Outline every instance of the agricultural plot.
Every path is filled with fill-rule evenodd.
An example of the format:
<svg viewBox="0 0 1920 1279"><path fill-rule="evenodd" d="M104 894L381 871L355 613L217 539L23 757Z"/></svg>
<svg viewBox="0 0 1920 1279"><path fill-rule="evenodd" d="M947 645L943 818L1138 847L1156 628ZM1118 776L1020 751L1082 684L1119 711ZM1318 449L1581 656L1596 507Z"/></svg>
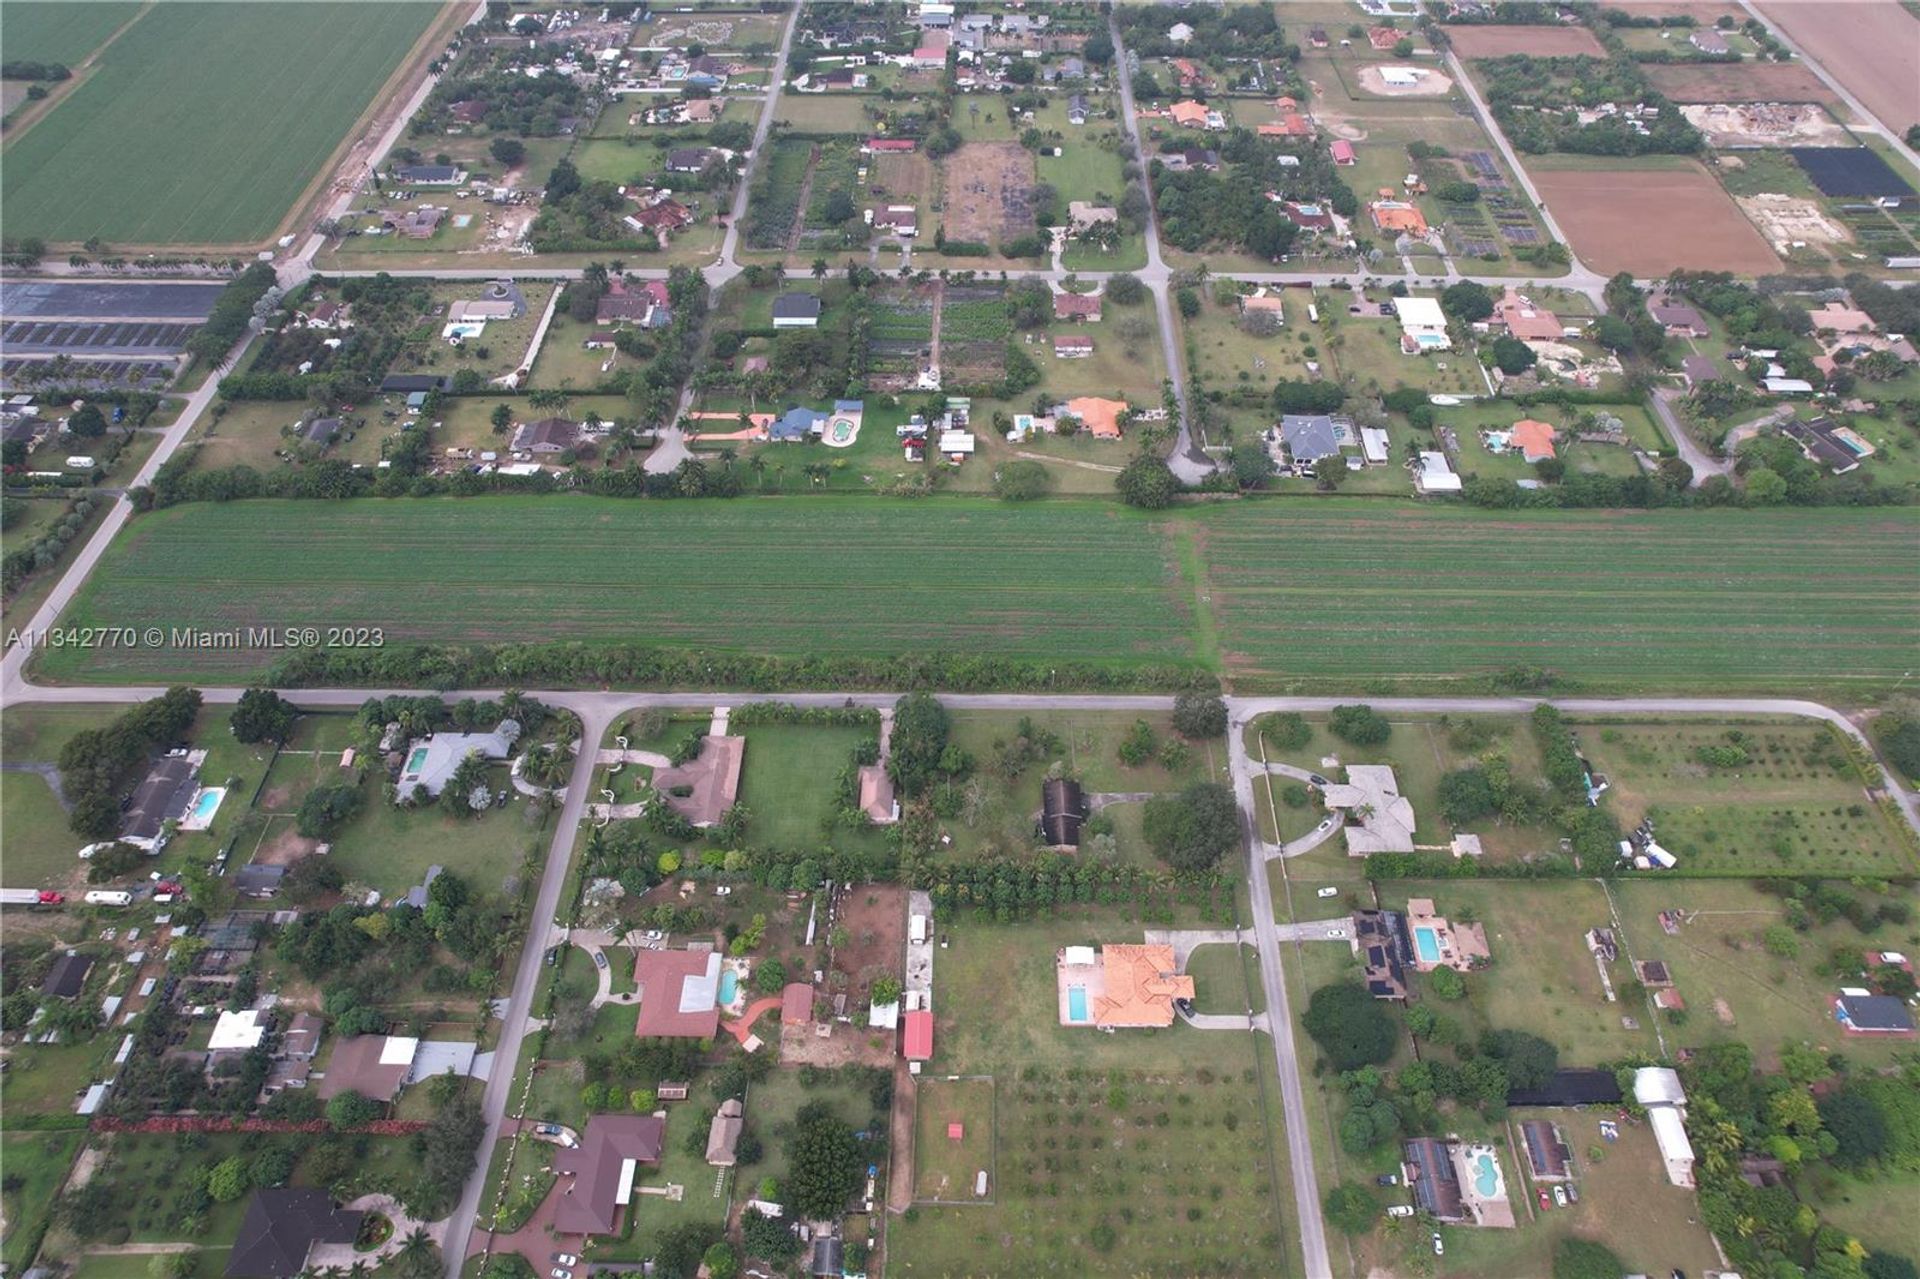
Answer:
<svg viewBox="0 0 1920 1279"><path fill-rule="evenodd" d="M914 1159L914 1201L924 1203L991 1203L998 1180L994 1167L994 1081L991 1077L953 1078L928 1077L919 1081L915 1090Z"/></svg>
<svg viewBox="0 0 1920 1279"><path fill-rule="evenodd" d="M1036 181L1033 155L1016 143L969 143L965 144L946 159L944 206L948 239L993 245L1025 234L1033 229L1033 189Z"/></svg>
<svg viewBox="0 0 1920 1279"><path fill-rule="evenodd" d="M0 208L11 235L75 242L98 235L117 244L256 243L272 232L439 10L428 4L358 5L315 3L253 6L165 5L151 7L108 49L84 84L7 150L8 180ZM261 57L262 49L301 49L298 59Z"/></svg>
<svg viewBox="0 0 1920 1279"><path fill-rule="evenodd" d="M1627 269L1639 277L1658 276L1675 269L1720 270L1753 276L1778 269L1780 260L1723 189L1705 171L1691 164L1676 168L1559 169L1533 164L1533 181L1571 239L1574 252L1593 269L1607 274ZM1663 210L1659 234L1651 236L1639 210L1655 207Z"/></svg>
<svg viewBox="0 0 1920 1279"><path fill-rule="evenodd" d="M1006 366L1007 339L1013 331L1003 290L992 286L948 285L944 290L941 304L939 361L944 379L961 386L996 381Z"/></svg>
<svg viewBox="0 0 1920 1279"><path fill-rule="evenodd" d="M19 0L6 6L6 55L9 60L56 62L71 67L81 62L143 7L138 3L61 3L50 0Z"/></svg>
<svg viewBox="0 0 1920 1279"><path fill-rule="evenodd" d="M1657 726L1607 725L1582 731L1590 761L1613 783L1614 807L1624 822L1652 819L1659 842L1676 854L1687 873L1703 875L1857 875L1893 878L1918 870L1886 813L1866 799L1862 781L1837 731L1826 726L1797 723L1716 724L1690 721Z"/></svg>
<svg viewBox="0 0 1920 1279"><path fill-rule="evenodd" d="M1028 510L956 500L935 507L870 499L782 505L487 498L458 502L314 504L267 502L181 507L141 520L97 575L75 613L209 628L263 622L380 626L388 642L520 642L528 635L626 641L642 633L660 643L770 652L904 653L928 646L965 647L982 654L1056 657L1074 650L1113 664L1190 660L1188 625L1175 604L1174 576L1152 523L1117 507L1061 503ZM263 670L274 655L263 650L50 652L48 675L117 681L134 669L238 676ZM1076 562L1074 609L1061 610L1057 576L1040 566Z"/></svg>
<svg viewBox="0 0 1920 1279"><path fill-rule="evenodd" d="M926 286L887 285L871 294L866 353L869 386L877 390L898 391L913 386L922 368L930 362L937 293Z"/></svg>
<svg viewBox="0 0 1920 1279"><path fill-rule="evenodd" d="M1592 32L1581 26L1549 25L1498 25L1464 24L1446 28L1455 53L1466 59L1492 58L1518 54L1540 57L1562 57L1581 56L1604 58L1607 51Z"/></svg>
<svg viewBox="0 0 1920 1279"><path fill-rule="evenodd" d="M989 925L967 915L941 927L953 944L940 954L937 1042L941 1072L993 1076L997 1149L989 1184L992 1204L928 1205L889 1225L892 1262L916 1275L1015 1275L1270 1274L1285 1247L1279 1175L1263 1107L1257 1054L1266 1042L1185 1028L1125 1031L1113 1036L1059 1026L1054 964L1057 946L1086 942L1140 940L1140 927L1112 911L1074 907L1051 919L1009 926Z"/></svg>
<svg viewBox="0 0 1920 1279"><path fill-rule="evenodd" d="M1347 502L1300 506L1272 503L1210 512L1205 520L1207 577L1228 673L1247 688L1335 679L1413 682L1424 688L1460 675L1477 679L1513 666L1543 666L1615 688L1666 684L1809 692L1889 682L1915 666L1920 609L1909 589L1906 550L1920 527L1909 514L1804 511L1789 513L1640 512L1510 514L1498 520L1462 509L1393 510L1374 519ZM1327 581L1327 565L1363 560L1396 566L1394 586L1376 591L1338 589ZM1812 671L1781 659L1813 643L1849 654L1845 671Z"/></svg>
<svg viewBox="0 0 1920 1279"><path fill-rule="evenodd" d="M788 91L783 93L777 108L777 121L798 131L810 133L857 132L869 130L872 124L865 95L839 92L814 95Z"/></svg>
<svg viewBox="0 0 1920 1279"><path fill-rule="evenodd" d="M757 166L743 235L750 249L784 251L801 213L800 204L811 159L812 143L796 140L781 140L772 144Z"/></svg>
<svg viewBox="0 0 1920 1279"><path fill-rule="evenodd" d="M1830 10L1768 0L1761 12L1858 97L1867 109L1896 131L1904 128L1914 114L1913 55L1916 37L1920 37L1920 20L1903 6L1852 5Z"/></svg>
<svg viewBox="0 0 1920 1279"><path fill-rule="evenodd" d="M1802 63L1743 62L1738 64L1654 64L1643 67L1643 74L1665 96L1678 103L1710 103L1766 101L1803 101L1834 105L1839 101L1831 89Z"/></svg>

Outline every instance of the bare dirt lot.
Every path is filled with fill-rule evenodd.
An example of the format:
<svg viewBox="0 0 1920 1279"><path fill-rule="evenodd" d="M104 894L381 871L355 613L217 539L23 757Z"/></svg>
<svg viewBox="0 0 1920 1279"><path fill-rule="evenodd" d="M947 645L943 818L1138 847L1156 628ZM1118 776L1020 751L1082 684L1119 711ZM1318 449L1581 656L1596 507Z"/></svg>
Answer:
<svg viewBox="0 0 1920 1279"><path fill-rule="evenodd" d="M945 192L946 228L948 239L990 243L1019 236L1032 229L1032 194L1036 179L1032 154L1016 142L969 142L945 160L946 177Z"/></svg>
<svg viewBox="0 0 1920 1279"><path fill-rule="evenodd" d="M1678 103L1750 102L1761 101L1838 103L1836 95L1811 71L1801 64L1743 62L1738 64L1677 65L1646 65L1642 69L1656 89Z"/></svg>
<svg viewBox="0 0 1920 1279"><path fill-rule="evenodd" d="M836 894L832 927L846 930L847 943L834 949L833 969L847 976L848 1008L865 1007L872 979L886 973L900 978L904 966L907 890L901 887L872 885L859 887Z"/></svg>
<svg viewBox="0 0 1920 1279"><path fill-rule="evenodd" d="M1841 224L1827 216L1816 201L1775 194L1738 198L1738 203L1778 250L1786 248L1796 241L1827 244L1847 243L1852 238Z"/></svg>
<svg viewBox="0 0 1920 1279"><path fill-rule="evenodd" d="M916 152L907 154L887 153L875 157L869 190L877 202L896 204L912 203L925 210L928 205L933 187L933 165L925 155Z"/></svg>
<svg viewBox="0 0 1920 1279"><path fill-rule="evenodd" d="M1710 145L1719 148L1852 145L1849 134L1822 105L1807 102L1783 103L1753 102L1749 103L1705 103L1684 105L1681 110L1686 119L1705 135Z"/></svg>
<svg viewBox="0 0 1920 1279"><path fill-rule="evenodd" d="M1547 206L1566 230L1575 252L1592 268L1605 274L1627 269L1637 276L1658 276L1674 269L1723 270L1752 275L1778 270L1781 261L1718 183L1701 169L1672 170L1534 170L1532 176Z"/></svg>
<svg viewBox="0 0 1920 1279"><path fill-rule="evenodd" d="M1457 53L1464 58L1490 58L1516 54L1539 56L1579 56L1606 57L1606 50L1591 32L1581 27L1518 25L1469 25L1448 27L1447 32Z"/></svg>
<svg viewBox="0 0 1920 1279"><path fill-rule="evenodd" d="M1920 49L1920 20L1898 3L1813 4L1806 0L1766 0L1758 6L1764 16L1799 44L1885 124L1898 133L1920 118L1920 85L1914 74L1916 49Z"/></svg>

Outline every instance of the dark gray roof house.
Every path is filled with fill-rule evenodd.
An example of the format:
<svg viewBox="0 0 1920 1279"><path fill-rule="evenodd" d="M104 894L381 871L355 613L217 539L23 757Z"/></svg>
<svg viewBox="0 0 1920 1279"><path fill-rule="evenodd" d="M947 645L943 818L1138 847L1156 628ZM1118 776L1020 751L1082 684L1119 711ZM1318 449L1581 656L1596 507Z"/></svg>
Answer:
<svg viewBox="0 0 1920 1279"><path fill-rule="evenodd" d="M1506 1098L1508 1106L1574 1107L1588 1105L1618 1105L1623 1098L1617 1077L1612 1070L1593 1068L1560 1068L1545 1084L1535 1088L1510 1090Z"/></svg>
<svg viewBox="0 0 1920 1279"><path fill-rule="evenodd" d="M1448 1145L1445 1141L1427 1136L1408 1140L1403 1147L1403 1170L1408 1187L1421 1211L1443 1222L1457 1222L1465 1219L1467 1214L1461 1189Z"/></svg>
<svg viewBox="0 0 1920 1279"><path fill-rule="evenodd" d="M307 1187L281 1187L256 1190L249 1203L224 1273L231 1279L289 1279L305 1270L308 1254L316 1243L352 1244L358 1233L363 1213L338 1209L323 1190Z"/></svg>
<svg viewBox="0 0 1920 1279"><path fill-rule="evenodd" d="M1289 458L1296 463L1311 463L1328 456L1337 456L1340 451L1338 435L1331 417L1326 415L1289 415L1282 416L1281 433Z"/></svg>
<svg viewBox="0 0 1920 1279"><path fill-rule="evenodd" d="M49 998L70 999L80 995L93 962L92 956L69 951L55 960L42 984L42 993Z"/></svg>
<svg viewBox="0 0 1920 1279"><path fill-rule="evenodd" d="M252 864L241 868L231 878L235 890L239 895L257 898L271 897L278 893L286 872L285 866Z"/></svg>
<svg viewBox="0 0 1920 1279"><path fill-rule="evenodd" d="M1051 847L1078 847L1081 828L1088 813L1088 805L1079 782L1066 778L1048 779L1043 785L1043 805L1041 817L1042 838Z"/></svg>
<svg viewBox="0 0 1920 1279"><path fill-rule="evenodd" d="M669 172L686 173L700 173L715 153L711 148L696 147L670 149L667 158L667 168Z"/></svg>
<svg viewBox="0 0 1920 1279"><path fill-rule="evenodd" d="M1889 995L1841 996L1836 1002L1835 1015L1846 1029L1855 1033L1910 1034L1916 1029L1911 1015L1903 1000Z"/></svg>
<svg viewBox="0 0 1920 1279"><path fill-rule="evenodd" d="M187 755L167 755L154 764L136 791L127 810L121 838L153 851L160 840L166 822L177 820L184 815L197 787L197 765Z"/></svg>
<svg viewBox="0 0 1920 1279"><path fill-rule="evenodd" d="M1690 387L1721 379L1722 375L1717 364L1710 357L1698 355L1690 355L1682 358L1682 372Z"/></svg>
<svg viewBox="0 0 1920 1279"><path fill-rule="evenodd" d="M778 295L773 302L771 314L776 327L787 326L814 326L822 313L822 304L820 298L814 294L802 292L791 292Z"/></svg>
<svg viewBox="0 0 1920 1279"><path fill-rule="evenodd" d="M313 418L301 428L300 435L304 442L324 446L330 444L337 438L342 426L341 419L334 417Z"/></svg>
<svg viewBox="0 0 1920 1279"><path fill-rule="evenodd" d="M391 171L391 177L399 181L415 184L456 185L465 177L465 172L453 164L417 164L397 167Z"/></svg>
<svg viewBox="0 0 1920 1279"><path fill-rule="evenodd" d="M562 417L552 417L521 424L515 431L511 446L513 451L546 454L558 454L577 447L580 437L580 429L578 424Z"/></svg>

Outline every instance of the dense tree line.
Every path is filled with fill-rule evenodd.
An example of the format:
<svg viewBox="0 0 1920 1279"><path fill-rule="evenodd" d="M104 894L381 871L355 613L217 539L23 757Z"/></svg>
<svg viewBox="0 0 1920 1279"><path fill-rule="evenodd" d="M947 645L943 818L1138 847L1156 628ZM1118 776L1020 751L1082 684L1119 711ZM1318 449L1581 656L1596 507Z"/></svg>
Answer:
<svg viewBox="0 0 1920 1279"><path fill-rule="evenodd" d="M129 709L104 728L80 730L63 745L58 762L70 804L69 827L76 833L95 840L114 835L121 825L120 796L153 752L170 747L183 739L196 718L202 701L198 690L175 686L159 697Z"/></svg>
<svg viewBox="0 0 1920 1279"><path fill-rule="evenodd" d="M277 282L276 272L270 263L256 262L229 282L215 303L207 319L187 341L186 352L197 359L220 360L247 333L256 305Z"/></svg>

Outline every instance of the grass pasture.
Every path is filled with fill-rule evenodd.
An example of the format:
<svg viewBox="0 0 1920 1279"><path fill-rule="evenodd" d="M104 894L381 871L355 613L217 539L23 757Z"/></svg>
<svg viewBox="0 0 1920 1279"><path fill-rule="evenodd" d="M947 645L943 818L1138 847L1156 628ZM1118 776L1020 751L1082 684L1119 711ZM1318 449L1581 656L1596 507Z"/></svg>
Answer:
<svg viewBox="0 0 1920 1279"><path fill-rule="evenodd" d="M81 1130L8 1133L0 1137L0 1162L7 1169L4 1196L6 1231L0 1253L10 1273L24 1273L29 1243L39 1238L38 1225L47 1218L56 1191L60 1188L85 1135Z"/></svg>
<svg viewBox="0 0 1920 1279"><path fill-rule="evenodd" d="M851 753L863 740L872 741L877 734L864 729L810 725L757 725L743 729L747 744L740 799L753 815L751 825L755 839L783 847L814 847L828 838L824 824L832 817L836 778L850 763ZM861 835L852 831L834 831L833 843L861 842Z"/></svg>
<svg viewBox="0 0 1920 1279"><path fill-rule="evenodd" d="M964 1077L923 1077L916 1086L913 1162L915 1200L920 1203L966 1204L983 1202L974 1194L978 1172L985 1171L989 1179L984 1203L992 1203L999 1177L994 1167L995 1142L994 1119L995 1082L990 1076ZM960 1124L961 1137L952 1136L951 1124Z"/></svg>
<svg viewBox="0 0 1920 1279"><path fill-rule="evenodd" d="M440 9L424 2L367 6L326 3L250 5L174 4L152 6L105 52L95 70L53 112L4 150L9 177L0 209L11 235L70 242L100 236L118 245L255 243L271 233ZM61 19L62 38L81 43L102 20ZM86 12L95 6L69 5L59 9ZM10 57L15 18L8 12Z"/></svg>

